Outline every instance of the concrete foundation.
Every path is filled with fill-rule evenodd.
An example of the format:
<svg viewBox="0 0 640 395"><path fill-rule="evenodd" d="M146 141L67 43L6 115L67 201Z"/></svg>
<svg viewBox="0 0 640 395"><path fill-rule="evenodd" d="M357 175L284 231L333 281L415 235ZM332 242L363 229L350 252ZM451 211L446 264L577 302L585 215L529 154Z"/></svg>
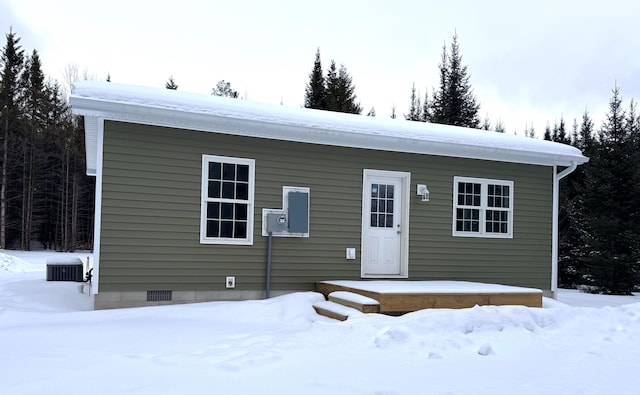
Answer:
<svg viewBox="0 0 640 395"><path fill-rule="evenodd" d="M250 291L228 290L222 291L172 291L172 301L147 301L147 291L119 292L101 292L95 295L94 302L94 310L139 307L180 304L204 302L219 301L228 301L257 300L264 299L266 293L262 290ZM271 291L271 297L278 296L296 291Z"/></svg>

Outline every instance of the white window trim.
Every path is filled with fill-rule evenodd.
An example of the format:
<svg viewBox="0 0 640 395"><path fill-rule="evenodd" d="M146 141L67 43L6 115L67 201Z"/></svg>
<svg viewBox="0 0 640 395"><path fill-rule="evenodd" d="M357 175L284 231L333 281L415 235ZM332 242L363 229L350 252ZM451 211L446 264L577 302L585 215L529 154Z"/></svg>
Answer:
<svg viewBox="0 0 640 395"><path fill-rule="evenodd" d="M200 244L207 244L242 245L253 245L254 221L254 202L255 180L255 160L252 159L202 154L201 184L201 205L200 228ZM226 238L219 237L215 238L210 237L206 237L206 216L207 202L212 201L222 201L225 199L212 199L208 197L208 168L209 162L218 162L240 164L249 166L249 199L247 202L247 237L242 239Z"/></svg>
<svg viewBox="0 0 640 395"><path fill-rule="evenodd" d="M499 238L513 238L514 208L514 182L509 180L488 179L480 178L454 176L453 187L452 231L452 236L459 237ZM458 182L469 183L481 184L481 205L476 207L480 212L480 221L479 232L474 232L456 231L456 212L459 207L457 203L458 199ZM488 189L488 184L497 185L509 186L509 200L510 204L508 209L499 209L497 210L509 212L508 233L500 233L486 232L486 210L493 210L496 208L488 207L487 203Z"/></svg>

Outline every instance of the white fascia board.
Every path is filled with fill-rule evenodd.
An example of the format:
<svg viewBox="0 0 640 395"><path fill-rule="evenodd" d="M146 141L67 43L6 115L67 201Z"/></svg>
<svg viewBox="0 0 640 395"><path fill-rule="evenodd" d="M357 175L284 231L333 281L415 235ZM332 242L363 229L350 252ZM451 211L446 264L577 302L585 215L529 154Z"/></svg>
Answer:
<svg viewBox="0 0 640 395"><path fill-rule="evenodd" d="M301 123L296 120L288 121L275 117L271 121L266 113L263 119L250 118L244 119L241 114L223 115L204 113L172 108L72 95L70 102L75 114L89 116L98 116L105 119L135 123L253 137L336 146L399 152L455 157L550 166L569 166L573 163L584 163L589 160L581 155L547 152L540 148L533 150L525 146L521 149L506 145L501 147L489 139L482 145L476 141L466 142L457 141L454 131L448 139L429 139L427 129L424 136L417 137L408 135L401 130L395 135L388 130L380 133L349 130L349 125L317 125ZM434 128L452 128L435 124ZM481 130L476 133L487 133ZM363 119L363 123L370 120Z"/></svg>

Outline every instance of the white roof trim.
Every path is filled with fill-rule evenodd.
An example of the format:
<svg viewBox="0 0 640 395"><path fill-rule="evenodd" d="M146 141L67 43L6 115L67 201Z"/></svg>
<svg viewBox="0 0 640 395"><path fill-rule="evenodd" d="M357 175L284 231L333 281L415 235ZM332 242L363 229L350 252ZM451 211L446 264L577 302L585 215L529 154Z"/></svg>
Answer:
<svg viewBox="0 0 640 395"><path fill-rule="evenodd" d="M577 149L567 145L541 140L487 131L429 123L414 122L273 105L156 88L149 88L94 81L83 81L75 85L70 101L74 113L86 117L228 134L298 142L379 150L553 166L569 166L573 163L582 164L589 160ZM93 132L87 127L87 171L95 171L95 151L97 147Z"/></svg>

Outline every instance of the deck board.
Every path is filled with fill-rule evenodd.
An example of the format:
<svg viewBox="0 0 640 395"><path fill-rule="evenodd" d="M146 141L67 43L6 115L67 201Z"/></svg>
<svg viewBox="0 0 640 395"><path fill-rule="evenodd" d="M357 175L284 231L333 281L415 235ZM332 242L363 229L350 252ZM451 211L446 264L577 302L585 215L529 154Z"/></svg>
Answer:
<svg viewBox="0 0 640 395"><path fill-rule="evenodd" d="M542 307L542 301L543 291L536 289L489 284L460 282L398 281L321 281L316 284L316 289L327 297L330 293L338 291L346 291L360 294L376 300L380 303L380 313L391 314L401 314L429 308L468 308L477 305L520 305L530 307Z"/></svg>

